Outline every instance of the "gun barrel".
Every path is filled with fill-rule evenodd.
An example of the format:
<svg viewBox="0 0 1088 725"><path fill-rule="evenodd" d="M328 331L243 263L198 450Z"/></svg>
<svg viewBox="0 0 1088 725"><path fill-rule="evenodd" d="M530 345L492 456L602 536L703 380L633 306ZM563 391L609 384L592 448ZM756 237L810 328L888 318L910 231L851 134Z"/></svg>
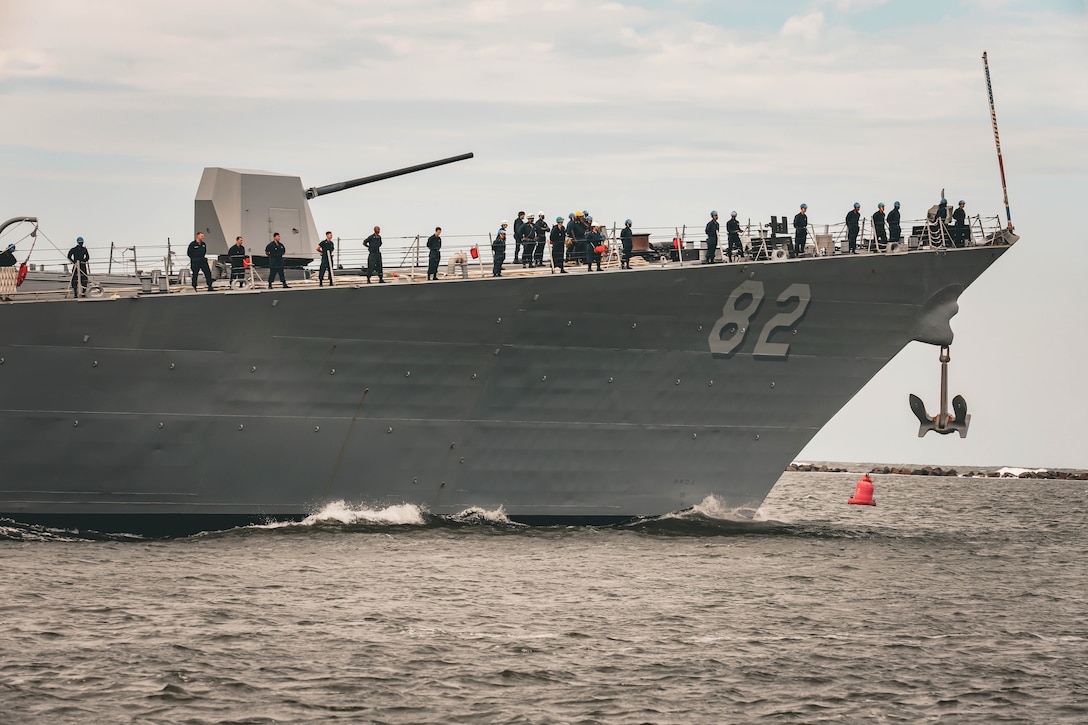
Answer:
<svg viewBox="0 0 1088 725"><path fill-rule="evenodd" d="M464 154L364 177L318 187L313 187L306 190L306 199L312 199L318 196L337 192L363 185L452 163L473 158L474 154L470 152Z"/></svg>

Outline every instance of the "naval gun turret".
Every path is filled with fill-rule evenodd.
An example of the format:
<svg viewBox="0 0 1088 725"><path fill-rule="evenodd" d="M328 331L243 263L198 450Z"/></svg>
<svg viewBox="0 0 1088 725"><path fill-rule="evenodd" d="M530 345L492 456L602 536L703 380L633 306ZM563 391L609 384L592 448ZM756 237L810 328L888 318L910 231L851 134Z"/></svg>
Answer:
<svg viewBox="0 0 1088 725"><path fill-rule="evenodd" d="M304 188L299 177L264 171L213 167L205 168L195 198L195 230L204 232L209 254L224 255L237 236L242 236L258 264L265 260L260 254L275 232L279 232L286 250L285 262L288 267L303 267L317 257L315 249L320 240L307 200L363 185L471 158L472 152L456 156L319 187Z"/></svg>

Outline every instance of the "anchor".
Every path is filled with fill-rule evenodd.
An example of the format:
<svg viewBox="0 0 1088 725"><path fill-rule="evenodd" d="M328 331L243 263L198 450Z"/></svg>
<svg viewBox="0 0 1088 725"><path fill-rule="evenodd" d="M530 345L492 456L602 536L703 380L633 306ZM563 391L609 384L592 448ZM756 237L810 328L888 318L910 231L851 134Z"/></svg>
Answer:
<svg viewBox="0 0 1088 725"><path fill-rule="evenodd" d="M909 399L911 409L920 422L919 437L924 437L927 432L934 431L944 436L956 431L961 438L966 437L970 421L965 399L959 394L952 399L953 416L948 413L948 365L950 358L948 345L942 345L939 359L941 364L940 411L937 416L929 416L924 403L917 395L910 394Z"/></svg>

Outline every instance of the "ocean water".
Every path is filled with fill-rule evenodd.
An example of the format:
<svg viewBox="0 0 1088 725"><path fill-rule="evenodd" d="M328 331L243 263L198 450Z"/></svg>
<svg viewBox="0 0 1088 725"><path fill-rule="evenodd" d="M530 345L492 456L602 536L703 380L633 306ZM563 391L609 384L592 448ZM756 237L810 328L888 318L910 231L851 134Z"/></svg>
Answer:
<svg viewBox="0 0 1088 725"><path fill-rule="evenodd" d="M755 520L741 520L712 500L692 511L616 528L529 529L507 523L500 512L474 512L444 520L406 506L381 511L332 509L305 524L245 529L167 541L74 536L11 525L0 527L0 723L779 723L857 722L1084 723L1088 715L1088 482L875 476L877 507L847 506L858 473L785 473Z"/></svg>

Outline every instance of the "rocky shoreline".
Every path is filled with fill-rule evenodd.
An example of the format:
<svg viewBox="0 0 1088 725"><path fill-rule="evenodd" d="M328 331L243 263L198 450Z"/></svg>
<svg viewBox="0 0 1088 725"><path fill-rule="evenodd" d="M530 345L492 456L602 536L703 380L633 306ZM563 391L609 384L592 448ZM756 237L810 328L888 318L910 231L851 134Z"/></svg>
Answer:
<svg viewBox="0 0 1088 725"><path fill-rule="evenodd" d="M937 466L923 466L919 467L901 466L877 465L865 470L854 468L844 468L840 465L819 463L791 463L786 470L793 472L822 472L841 473L860 472L872 474L884 474L951 477L1043 479L1048 480L1088 480L1088 472L1082 471L1039 469L1019 469L997 468L991 470L973 469L961 474L957 469Z"/></svg>

